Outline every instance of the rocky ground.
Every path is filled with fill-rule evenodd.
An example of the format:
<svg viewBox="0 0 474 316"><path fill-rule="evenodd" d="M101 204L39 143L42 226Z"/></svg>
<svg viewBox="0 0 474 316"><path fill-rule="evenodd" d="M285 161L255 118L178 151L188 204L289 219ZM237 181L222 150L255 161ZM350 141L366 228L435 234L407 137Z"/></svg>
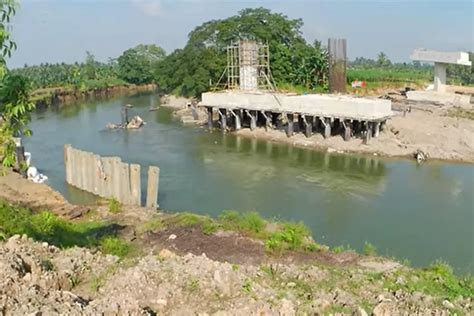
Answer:
<svg viewBox="0 0 474 316"><path fill-rule="evenodd" d="M62 250L50 245L33 241L25 236L16 235L0 245L0 315L49 315L53 314L88 315L297 315L331 314L336 315L409 315L446 315L472 312L472 298L458 298L452 301L417 291L410 293L402 289L390 290L384 287L384 282L393 278L402 267L378 265L376 261L368 260L366 266L340 268L314 264L296 265L292 264L240 265L211 260L205 254L180 256L164 248L157 254L147 254L127 260L120 261L117 257L103 255L99 252L78 248ZM394 281L402 284L409 281L400 276Z"/></svg>

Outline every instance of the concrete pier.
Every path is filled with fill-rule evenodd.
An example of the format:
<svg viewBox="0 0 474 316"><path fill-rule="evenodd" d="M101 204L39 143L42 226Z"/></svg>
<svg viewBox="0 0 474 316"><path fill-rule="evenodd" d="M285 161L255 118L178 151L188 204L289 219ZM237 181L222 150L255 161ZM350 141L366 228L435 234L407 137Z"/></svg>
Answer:
<svg viewBox="0 0 474 316"><path fill-rule="evenodd" d="M361 98L346 96L324 95L290 95L278 93L248 92L240 91L225 91L221 92L210 92L202 94L202 100L198 106L207 108L209 114L218 109L221 116L226 111L235 117L235 130L240 129L246 123L252 131L260 124L267 129L276 127L277 129L286 128L286 132L289 138L296 132L302 132L308 137L319 131L326 137L330 137L332 132L342 131L344 139L349 140L356 132L360 132L364 122L373 126L378 126L392 116L391 102L388 100ZM249 120L240 120L238 112L243 113ZM227 126L222 120L221 127ZM371 132L375 138L379 134ZM212 127L210 120L207 126Z"/></svg>
<svg viewBox="0 0 474 316"><path fill-rule="evenodd" d="M445 52L423 49L416 49L410 56L411 59L417 61L430 62L434 62L434 90L430 91L408 91L407 96L408 100L415 101L429 102L446 104L463 105L470 105L470 95L462 95L446 92L447 80L446 72L448 64L454 64L458 65L471 66L472 63L469 59L469 54L465 52Z"/></svg>

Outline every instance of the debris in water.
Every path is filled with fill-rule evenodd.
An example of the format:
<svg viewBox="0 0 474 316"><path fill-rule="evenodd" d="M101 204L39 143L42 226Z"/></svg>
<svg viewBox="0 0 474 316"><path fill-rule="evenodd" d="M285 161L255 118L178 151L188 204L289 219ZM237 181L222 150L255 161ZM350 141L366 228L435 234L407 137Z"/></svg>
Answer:
<svg viewBox="0 0 474 316"><path fill-rule="evenodd" d="M424 152L419 149L418 149L414 155L414 156L418 163L421 163L427 160L428 155L424 153Z"/></svg>

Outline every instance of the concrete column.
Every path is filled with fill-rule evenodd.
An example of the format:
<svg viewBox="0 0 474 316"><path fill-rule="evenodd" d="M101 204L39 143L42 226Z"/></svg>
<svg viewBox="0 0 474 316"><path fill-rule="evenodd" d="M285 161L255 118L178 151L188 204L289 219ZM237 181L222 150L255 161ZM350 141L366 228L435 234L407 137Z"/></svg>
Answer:
<svg viewBox="0 0 474 316"><path fill-rule="evenodd" d="M438 92L445 92L446 90L446 74L447 64L443 63L439 63L435 62L434 67L434 90Z"/></svg>
<svg viewBox="0 0 474 316"><path fill-rule="evenodd" d="M212 130L213 128L213 111L212 107L207 107L208 117L208 126L209 130Z"/></svg>
<svg viewBox="0 0 474 316"><path fill-rule="evenodd" d="M365 142L366 145L370 144L372 136L373 125L372 122L366 122L367 126L367 128L364 142Z"/></svg>
<svg viewBox="0 0 474 316"><path fill-rule="evenodd" d="M258 115L257 111L250 111L250 120L251 118L250 125L250 129L252 130L256 129L257 125L257 115Z"/></svg>
<svg viewBox="0 0 474 316"><path fill-rule="evenodd" d="M373 123L373 137L378 137L380 132L380 124L381 126L380 122L377 122Z"/></svg>
<svg viewBox="0 0 474 316"><path fill-rule="evenodd" d="M129 123L128 116L128 108L125 104L124 106L123 104L121 112L122 125L125 126Z"/></svg>
<svg viewBox="0 0 474 316"><path fill-rule="evenodd" d="M227 110L225 109L219 109L219 113L221 121L221 129L223 133L225 133L227 128Z"/></svg>
<svg viewBox="0 0 474 316"><path fill-rule="evenodd" d="M313 122L313 117L311 116L307 116L305 117L306 121L304 122L305 124L305 134L307 138L311 137L312 136Z"/></svg>
<svg viewBox="0 0 474 316"><path fill-rule="evenodd" d="M344 139L345 141L349 141L351 139L352 133L352 122L348 121L345 121L344 124Z"/></svg>
<svg viewBox="0 0 474 316"><path fill-rule="evenodd" d="M270 112L262 112L262 113L265 117L265 122L266 122L265 126L266 130L272 129L272 113Z"/></svg>
<svg viewBox="0 0 474 316"><path fill-rule="evenodd" d="M159 168L154 166L150 166L148 170L147 190L146 207L154 209L158 208L158 204L159 184L159 178L160 170Z"/></svg>
<svg viewBox="0 0 474 316"><path fill-rule="evenodd" d="M287 136L290 137L293 135L294 131L294 114L287 114L288 121L287 130Z"/></svg>
<svg viewBox="0 0 474 316"><path fill-rule="evenodd" d="M324 138L329 138L331 135L331 119L329 118L324 118L325 125L324 126Z"/></svg>
<svg viewBox="0 0 474 316"><path fill-rule="evenodd" d="M241 127L242 111L243 110L235 110L234 114L235 120L235 129L240 131Z"/></svg>

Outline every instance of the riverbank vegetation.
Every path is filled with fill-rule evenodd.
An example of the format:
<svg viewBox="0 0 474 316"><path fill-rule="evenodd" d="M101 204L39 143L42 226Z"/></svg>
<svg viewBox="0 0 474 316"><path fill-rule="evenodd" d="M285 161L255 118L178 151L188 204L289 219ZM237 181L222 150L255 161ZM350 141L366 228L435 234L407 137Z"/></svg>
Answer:
<svg viewBox="0 0 474 316"><path fill-rule="evenodd" d="M15 13L16 7L16 2L12 0L1 1L0 8L1 13L0 16L0 159L2 166L9 167L13 166L16 162L15 153L15 137L19 137L31 135L31 131L26 126L30 119L29 113L33 110L34 105L29 99L29 86L26 78L11 72L6 66L6 59L10 57L12 53L16 48L15 42L11 39L9 31L10 20Z"/></svg>

